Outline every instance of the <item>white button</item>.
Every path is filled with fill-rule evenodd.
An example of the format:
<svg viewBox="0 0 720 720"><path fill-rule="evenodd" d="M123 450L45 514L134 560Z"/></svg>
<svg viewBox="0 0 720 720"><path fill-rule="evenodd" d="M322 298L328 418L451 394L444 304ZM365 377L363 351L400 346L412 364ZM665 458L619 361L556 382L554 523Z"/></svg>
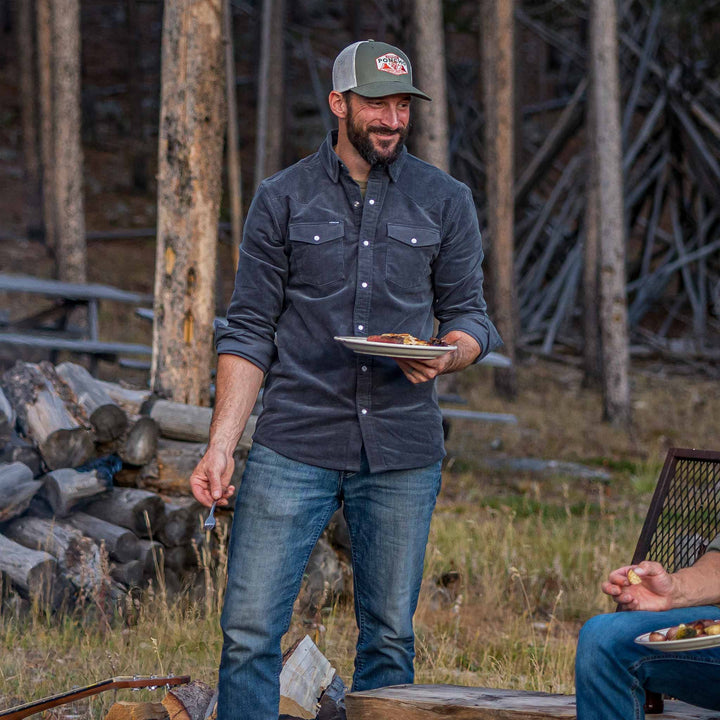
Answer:
<svg viewBox="0 0 720 720"><path fill-rule="evenodd" d="M363 408L361 411L362 414L365 415L366 415L368 411L366 411L368 410Z"/></svg>
<svg viewBox="0 0 720 720"><path fill-rule="evenodd" d="M367 282L363 282L362 284L361 282L361 287L363 288L367 288L368 285Z"/></svg>
<svg viewBox="0 0 720 720"><path fill-rule="evenodd" d="M362 331L364 329L364 325L358 325L358 330Z"/></svg>
<svg viewBox="0 0 720 720"><path fill-rule="evenodd" d="M359 201L355 201L353 204L356 208L360 206L360 202Z"/></svg>
<svg viewBox="0 0 720 720"><path fill-rule="evenodd" d="M314 238L315 241L319 241L320 240L320 236L319 235L315 235Z"/></svg>
<svg viewBox="0 0 720 720"><path fill-rule="evenodd" d="M370 205L374 205L375 204L375 200L373 199L371 199L368 201Z"/></svg>
<svg viewBox="0 0 720 720"><path fill-rule="evenodd" d="M416 238L412 238L410 242L414 244L417 243L417 239Z"/></svg>
<svg viewBox="0 0 720 720"><path fill-rule="evenodd" d="M363 245L366 246L370 245L369 244L369 241L365 240L364 242L363 240Z"/></svg>
<svg viewBox="0 0 720 720"><path fill-rule="evenodd" d="M367 368L368 369L366 365L365 365L361 366L362 373L363 372L367 372Z"/></svg>

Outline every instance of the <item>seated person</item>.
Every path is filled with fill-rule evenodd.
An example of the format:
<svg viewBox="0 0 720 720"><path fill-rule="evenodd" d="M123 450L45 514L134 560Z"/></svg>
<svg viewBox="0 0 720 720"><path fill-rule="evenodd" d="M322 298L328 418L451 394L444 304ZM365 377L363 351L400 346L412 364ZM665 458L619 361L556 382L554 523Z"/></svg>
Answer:
<svg viewBox="0 0 720 720"><path fill-rule="evenodd" d="M592 617L581 629L576 657L577 720L641 720L644 716L645 690L665 694L691 704L720 711L720 647L668 653L637 644L633 640L640 634L700 619L720 619L720 535L709 544L706 553L691 566L669 574L660 563L645 561L636 566L625 566L611 572L601 589L625 611ZM642 581L632 585L627 574L632 568Z"/></svg>

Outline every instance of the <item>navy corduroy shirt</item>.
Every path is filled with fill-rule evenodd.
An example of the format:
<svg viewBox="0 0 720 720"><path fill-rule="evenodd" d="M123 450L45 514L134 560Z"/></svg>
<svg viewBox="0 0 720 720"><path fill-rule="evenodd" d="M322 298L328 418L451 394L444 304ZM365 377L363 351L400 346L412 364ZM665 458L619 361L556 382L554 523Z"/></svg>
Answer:
<svg viewBox="0 0 720 720"><path fill-rule="evenodd" d="M331 132L315 154L262 182L246 219L235 288L225 321L216 324L216 350L245 358L266 372L263 407L253 439L291 459L326 468L348 471L359 471L363 446L372 472L427 466L444 457L443 436L434 382L412 385L391 358L358 355L332 339L336 336L405 332L426 339L433 335L434 317L439 322L438 337L457 329L477 339L483 356L502 343L488 316L483 295L482 248L475 207L468 187L404 150L391 166L371 168L365 198L334 151L337 134Z"/></svg>

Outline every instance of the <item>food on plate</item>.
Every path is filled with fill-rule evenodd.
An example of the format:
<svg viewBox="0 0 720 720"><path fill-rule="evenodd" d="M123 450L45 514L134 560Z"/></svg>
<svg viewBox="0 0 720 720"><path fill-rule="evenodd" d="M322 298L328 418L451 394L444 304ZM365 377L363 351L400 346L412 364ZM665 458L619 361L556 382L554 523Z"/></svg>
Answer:
<svg viewBox="0 0 720 720"><path fill-rule="evenodd" d="M651 642L659 642L673 640L679 640L720 634L720 620L701 619L687 624L683 623L669 628L665 631L654 631L649 634L648 639Z"/></svg>
<svg viewBox="0 0 720 720"><path fill-rule="evenodd" d="M631 585L636 585L641 584L642 581L639 575L633 569L629 569L627 573L627 578Z"/></svg>
<svg viewBox="0 0 720 720"><path fill-rule="evenodd" d="M422 340L406 333L385 333L378 335L371 335L366 339L371 342L379 342L404 345L427 346L449 346L443 341L433 337L428 340Z"/></svg>

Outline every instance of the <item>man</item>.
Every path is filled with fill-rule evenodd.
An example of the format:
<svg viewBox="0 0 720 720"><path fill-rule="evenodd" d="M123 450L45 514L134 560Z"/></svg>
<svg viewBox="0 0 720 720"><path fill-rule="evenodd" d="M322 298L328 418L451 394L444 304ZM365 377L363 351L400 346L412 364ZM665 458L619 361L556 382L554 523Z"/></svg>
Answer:
<svg viewBox="0 0 720 720"><path fill-rule="evenodd" d="M576 691L578 720L627 720L644 718L645 690L665 693L684 702L720 711L720 647L668 653L634 643L638 635L700 619L720 619L720 536L710 543L705 554L691 566L670 574L657 562L643 561L637 566L625 566L611 572L602 588L625 612L595 616L581 629L576 658ZM640 579L640 584L632 584L627 577L632 568Z"/></svg>
<svg viewBox="0 0 720 720"><path fill-rule="evenodd" d="M403 144L409 130L411 97L430 99L413 86L410 62L401 50L381 42L363 41L345 48L335 60L329 104L338 121L338 132L330 133L318 152L261 183L247 217L235 290L225 323L216 328L218 365L216 402L208 450L191 477L192 494L204 505L227 503L234 451L265 375L263 406L235 505L226 596L222 617L224 640L220 671L218 720L276 720L281 662L280 640L287 630L307 559L332 514L342 503L351 538L358 639L353 688L359 690L413 681L414 640L412 622L418 596L430 519L440 484L440 463L444 454L440 413L432 380L439 374L460 370L499 345L499 335L488 318L482 291L482 252L475 208L468 188L408 154ZM439 336L458 348L430 361L356 355L333 337L401 332L428 339L433 333L433 315L439 321Z"/></svg>

